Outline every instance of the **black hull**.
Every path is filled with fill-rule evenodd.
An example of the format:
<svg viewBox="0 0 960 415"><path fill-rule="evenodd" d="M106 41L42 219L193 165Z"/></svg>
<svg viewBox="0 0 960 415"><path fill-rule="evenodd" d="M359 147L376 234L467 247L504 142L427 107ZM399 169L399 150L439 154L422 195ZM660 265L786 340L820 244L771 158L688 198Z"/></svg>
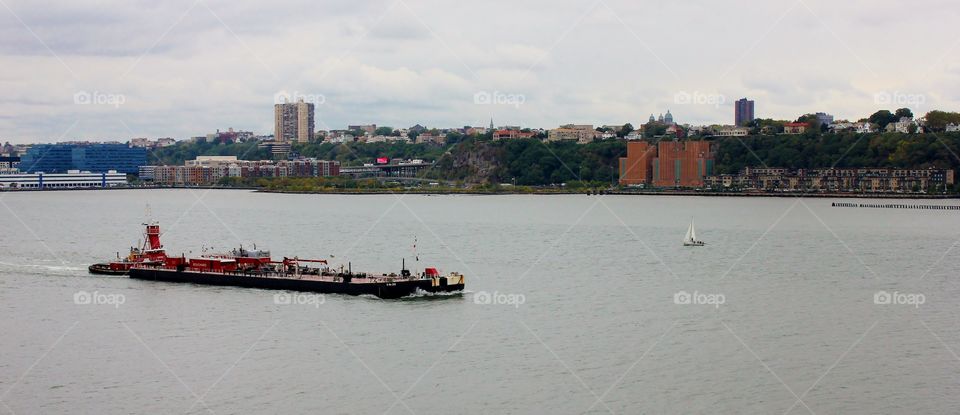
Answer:
<svg viewBox="0 0 960 415"><path fill-rule="evenodd" d="M130 272L127 270L114 270L110 268L109 264L93 264L88 267L88 271L92 274L109 275L126 275Z"/></svg>
<svg viewBox="0 0 960 415"><path fill-rule="evenodd" d="M329 294L370 295L386 299L400 298L412 295L420 291L431 293L463 291L464 284L446 284L446 278L440 278L440 285L434 286L431 279L375 283L356 283L321 281L301 279L268 277L253 275L211 273L151 268L134 268L129 271L129 277L136 279L209 285L312 292Z"/></svg>

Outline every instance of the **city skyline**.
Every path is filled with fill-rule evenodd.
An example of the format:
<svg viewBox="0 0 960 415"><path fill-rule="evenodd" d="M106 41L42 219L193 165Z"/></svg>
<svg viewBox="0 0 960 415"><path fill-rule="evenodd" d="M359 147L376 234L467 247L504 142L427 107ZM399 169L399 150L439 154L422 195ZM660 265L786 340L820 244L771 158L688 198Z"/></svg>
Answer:
<svg viewBox="0 0 960 415"><path fill-rule="evenodd" d="M960 107L956 35L948 27L957 14L933 0L913 4L914 13L903 13L901 4L890 1L863 5L809 1L732 7L728 4L654 4L607 1L585 4L550 4L549 12L537 4L512 5L516 15L503 17L499 4L455 5L409 1L362 3L334 2L323 17L307 2L270 6L212 0L151 6L151 14L139 13L138 5L121 2L94 8L64 3L56 7L13 1L0 14L4 34L0 54L8 64L0 72L7 94L0 104L0 139L12 143L143 137L187 137L226 126L265 133L274 129L267 107L279 93L306 97L316 105L316 129L336 129L349 124L370 123L400 127L418 124L442 127L485 125L491 116L502 124L549 128L568 123L639 123L649 115L671 109L680 123L729 124L735 99L745 96L762 104L758 118L793 119L804 113L828 112L840 119L859 119L879 109L911 108L918 115L935 108L950 110ZM691 21L731 23L712 35L673 33L676 17ZM795 46L803 41L820 47L805 54ZM886 28L899 26L896 38ZM947 42L925 42L940 37Z"/></svg>

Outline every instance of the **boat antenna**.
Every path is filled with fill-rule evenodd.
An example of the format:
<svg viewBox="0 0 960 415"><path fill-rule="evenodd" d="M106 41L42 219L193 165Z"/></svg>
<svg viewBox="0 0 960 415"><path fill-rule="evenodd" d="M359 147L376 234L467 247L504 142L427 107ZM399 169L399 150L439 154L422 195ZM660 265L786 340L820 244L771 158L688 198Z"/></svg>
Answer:
<svg viewBox="0 0 960 415"><path fill-rule="evenodd" d="M418 237L414 236L414 240L413 245L412 247L415 258L415 261L419 262L419 257L417 251L417 238Z"/></svg>

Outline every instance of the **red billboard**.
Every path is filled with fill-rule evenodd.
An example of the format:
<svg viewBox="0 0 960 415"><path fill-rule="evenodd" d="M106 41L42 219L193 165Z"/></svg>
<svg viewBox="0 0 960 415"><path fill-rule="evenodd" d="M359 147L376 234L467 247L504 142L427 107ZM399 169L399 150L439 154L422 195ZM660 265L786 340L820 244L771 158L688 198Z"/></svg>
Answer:
<svg viewBox="0 0 960 415"><path fill-rule="evenodd" d="M390 159L386 157L378 157L376 160L376 164L379 165L381 165L388 164Z"/></svg>

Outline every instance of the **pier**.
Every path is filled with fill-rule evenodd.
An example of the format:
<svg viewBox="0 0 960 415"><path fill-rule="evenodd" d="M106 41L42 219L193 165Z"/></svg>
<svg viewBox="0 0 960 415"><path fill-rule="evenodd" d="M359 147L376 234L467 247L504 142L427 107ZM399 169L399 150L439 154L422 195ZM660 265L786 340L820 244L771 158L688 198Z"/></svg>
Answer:
<svg viewBox="0 0 960 415"><path fill-rule="evenodd" d="M960 205L936 205L914 204L893 204L862 203L840 202L834 202L830 206L835 207L871 208L909 209L934 210L949 210L960 211Z"/></svg>

